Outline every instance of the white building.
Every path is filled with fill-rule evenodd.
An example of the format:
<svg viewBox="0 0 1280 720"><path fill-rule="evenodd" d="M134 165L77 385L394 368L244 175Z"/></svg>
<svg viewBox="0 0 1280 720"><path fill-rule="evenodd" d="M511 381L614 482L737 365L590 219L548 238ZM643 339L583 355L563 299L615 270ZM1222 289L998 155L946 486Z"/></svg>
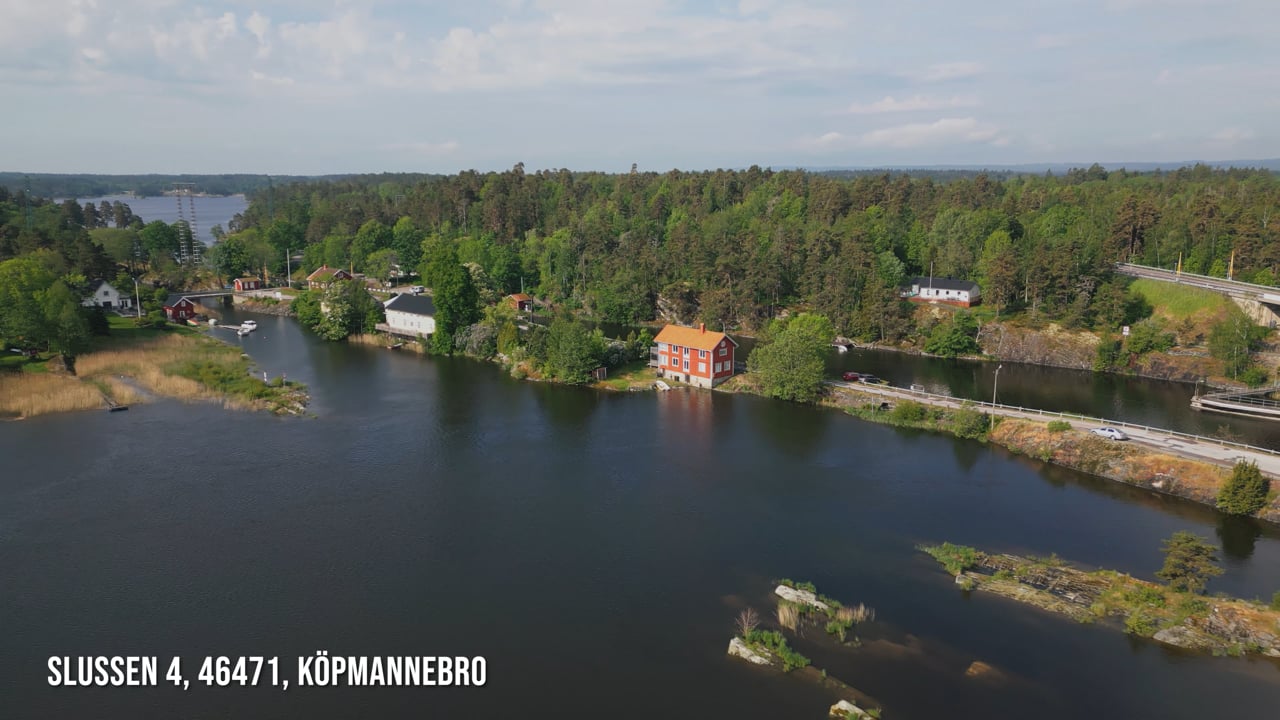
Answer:
<svg viewBox="0 0 1280 720"><path fill-rule="evenodd" d="M104 280L99 279L91 282L89 286L90 294L82 302L83 307L99 307L107 309L120 308L131 308L134 304L134 298L132 294L123 294Z"/></svg>
<svg viewBox="0 0 1280 720"><path fill-rule="evenodd" d="M981 295L979 285L970 281L931 277L917 277L912 280L910 289L903 292L902 296L914 302L944 303L964 307L969 307L979 303Z"/></svg>
<svg viewBox="0 0 1280 720"><path fill-rule="evenodd" d="M434 305L431 296L423 295L399 294L384 303L387 327L392 333L414 337L431 335L435 332Z"/></svg>

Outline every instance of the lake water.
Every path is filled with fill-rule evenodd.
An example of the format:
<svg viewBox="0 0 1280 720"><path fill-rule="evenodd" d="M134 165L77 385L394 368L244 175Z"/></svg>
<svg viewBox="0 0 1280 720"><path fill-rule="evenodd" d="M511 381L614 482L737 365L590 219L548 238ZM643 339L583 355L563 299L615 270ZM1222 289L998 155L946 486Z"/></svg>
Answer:
<svg viewBox="0 0 1280 720"><path fill-rule="evenodd" d="M1280 537L1254 523L1229 523L1207 508L1048 466L969 441L869 424L834 412L750 397L701 392L609 394L512 380L490 364L318 342L285 318L255 316L260 330L239 342L267 372L311 384L315 418L287 419L164 402L115 413L71 414L0 425L0 613L7 631L0 647L0 695L4 718L237 717L823 718L833 697L797 677L771 674L725 656L733 618L745 603L766 611L774 578L810 579L827 595L877 609L859 649L836 649L813 637L793 642L821 667L879 700L887 718L1139 718L1272 717L1280 703L1280 665L1269 660L1216 658L1177 652L1102 625L1082 625L995 597L962 594L916 543L952 540L998 551L1048 553L1149 577L1160 564L1159 542L1176 530L1193 530L1224 546L1225 573L1210 590L1260 598L1280 589ZM342 655L463 654L487 657L489 683L483 688L105 688L49 688L46 683L48 655L183 655L190 681L203 655L278 655L286 667L319 649ZM995 685L964 676L975 659L991 664L1010 677Z"/></svg>
<svg viewBox="0 0 1280 720"><path fill-rule="evenodd" d="M209 229L218 224L226 231L231 220L236 214L244 212L248 206L247 198L242 194L222 197L196 197L182 200L182 215L180 216L177 197L158 196L141 198L124 195L116 195L78 200L82 205L91 202L96 206L104 200L110 203L117 201L127 204L135 215L147 222L159 220L172 224L182 217L191 220L192 201L194 200L195 220L199 238L207 244L214 242Z"/></svg>

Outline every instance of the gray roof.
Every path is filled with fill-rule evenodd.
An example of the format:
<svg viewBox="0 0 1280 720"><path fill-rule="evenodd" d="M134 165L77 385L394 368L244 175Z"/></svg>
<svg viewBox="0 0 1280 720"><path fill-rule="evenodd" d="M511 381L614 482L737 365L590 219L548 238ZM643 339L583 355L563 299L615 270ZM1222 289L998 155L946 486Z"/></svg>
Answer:
<svg viewBox="0 0 1280 720"><path fill-rule="evenodd" d="M164 306L169 307L173 307L180 301L186 297L193 304L198 304L195 300L191 299L190 300L186 294L178 293L169 295L164 303Z"/></svg>
<svg viewBox="0 0 1280 720"><path fill-rule="evenodd" d="M100 289L103 284L107 284L104 279L96 279L89 282L88 286L88 290L90 294L95 294L98 289Z"/></svg>
<svg viewBox="0 0 1280 720"><path fill-rule="evenodd" d="M436 312L432 298L426 295L399 294L384 303L385 308L416 315L433 317Z"/></svg>
<svg viewBox="0 0 1280 720"><path fill-rule="evenodd" d="M975 283L971 281L936 277L917 277L912 280L912 285L927 288L946 290L967 291L971 293L975 292L979 290L979 286Z"/></svg>

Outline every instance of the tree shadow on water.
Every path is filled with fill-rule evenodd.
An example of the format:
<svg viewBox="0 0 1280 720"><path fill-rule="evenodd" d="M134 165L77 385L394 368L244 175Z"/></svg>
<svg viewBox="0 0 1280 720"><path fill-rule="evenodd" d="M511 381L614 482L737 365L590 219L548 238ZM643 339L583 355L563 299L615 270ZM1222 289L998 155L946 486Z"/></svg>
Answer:
<svg viewBox="0 0 1280 720"><path fill-rule="evenodd" d="M1253 555L1256 545L1256 541L1262 536L1263 530L1261 525L1255 518L1244 516L1222 514L1219 519L1215 529L1216 534L1221 543L1224 555L1231 558L1243 560L1248 559Z"/></svg>

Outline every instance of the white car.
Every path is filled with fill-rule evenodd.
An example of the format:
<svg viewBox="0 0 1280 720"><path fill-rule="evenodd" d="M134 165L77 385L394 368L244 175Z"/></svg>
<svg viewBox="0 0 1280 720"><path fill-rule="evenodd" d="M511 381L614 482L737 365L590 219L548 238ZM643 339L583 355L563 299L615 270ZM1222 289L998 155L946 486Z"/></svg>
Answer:
<svg viewBox="0 0 1280 720"><path fill-rule="evenodd" d="M1118 429L1110 427L1094 428L1091 432L1096 435L1113 440L1120 441L1128 440L1130 438L1126 434Z"/></svg>
<svg viewBox="0 0 1280 720"><path fill-rule="evenodd" d="M410 288L410 292L415 295L419 295L425 292L425 287L421 285L415 285Z"/></svg>

